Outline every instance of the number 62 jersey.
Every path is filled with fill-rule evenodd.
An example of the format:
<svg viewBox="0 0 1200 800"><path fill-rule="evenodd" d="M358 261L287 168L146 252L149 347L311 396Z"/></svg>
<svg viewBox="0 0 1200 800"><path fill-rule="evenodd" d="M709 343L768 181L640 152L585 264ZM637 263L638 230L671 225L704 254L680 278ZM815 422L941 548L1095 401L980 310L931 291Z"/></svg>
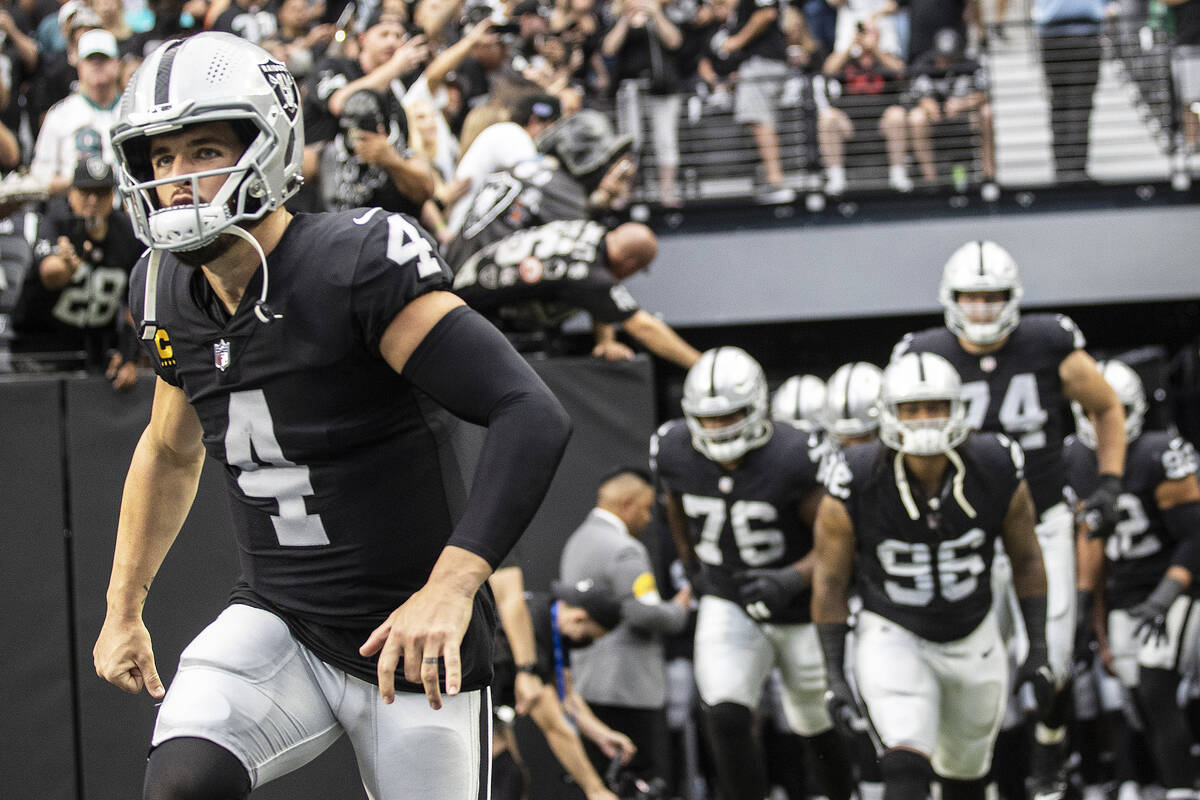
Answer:
<svg viewBox="0 0 1200 800"><path fill-rule="evenodd" d="M894 622L929 641L949 643L971 634L990 610L992 597L990 575L996 540L1002 535L1005 516L1023 476L1023 452L1003 435L974 433L952 452L940 493L926 498L919 485L909 479L901 455L878 442L847 447L830 468L825 489L844 504L852 521L856 545L856 587L866 609Z"/></svg>

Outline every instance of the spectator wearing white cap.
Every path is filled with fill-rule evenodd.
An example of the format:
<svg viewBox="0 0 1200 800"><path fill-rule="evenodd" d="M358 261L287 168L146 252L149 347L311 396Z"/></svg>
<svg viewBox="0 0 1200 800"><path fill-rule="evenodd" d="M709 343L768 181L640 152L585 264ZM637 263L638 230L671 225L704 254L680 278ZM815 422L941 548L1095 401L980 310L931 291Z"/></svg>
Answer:
<svg viewBox="0 0 1200 800"><path fill-rule="evenodd" d="M59 12L59 25L66 42L65 49L41 51L30 68L30 86L28 97L30 120L35 132L40 127L43 117L50 107L70 94L77 79L76 64L76 51L79 36L88 30L102 27L102 19L90 7L76 0L68 0Z"/></svg>
<svg viewBox="0 0 1200 800"><path fill-rule="evenodd" d="M114 162L109 133L116 118L116 108L120 93L118 80L120 67L117 43L112 33L102 29L84 31L79 37L76 47L77 89L47 111L35 145L30 171L35 178L47 182L51 195L64 194L70 186L76 164L85 158L99 157L109 164Z"/></svg>

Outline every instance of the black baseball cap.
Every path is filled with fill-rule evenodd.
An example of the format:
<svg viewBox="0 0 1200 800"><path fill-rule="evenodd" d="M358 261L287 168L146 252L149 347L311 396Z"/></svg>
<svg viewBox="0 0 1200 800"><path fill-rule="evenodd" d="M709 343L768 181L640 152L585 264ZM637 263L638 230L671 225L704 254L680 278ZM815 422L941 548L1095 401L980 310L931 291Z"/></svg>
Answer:
<svg viewBox="0 0 1200 800"><path fill-rule="evenodd" d="M572 584L559 581L552 582L551 591L555 598L569 604L584 609L594 621L607 630L611 630L619 624L621 617L621 603L609 593L596 587L593 581L588 579Z"/></svg>
<svg viewBox="0 0 1200 800"><path fill-rule="evenodd" d="M546 122L553 122L559 119L561 115L561 102L557 97L544 93L533 93L517 99L512 106L511 120L521 126L528 124L531 120L536 119Z"/></svg>
<svg viewBox="0 0 1200 800"><path fill-rule="evenodd" d="M100 158L96 157L89 157L78 161L73 177L72 186L79 189L88 190L113 189L117 185L112 167Z"/></svg>

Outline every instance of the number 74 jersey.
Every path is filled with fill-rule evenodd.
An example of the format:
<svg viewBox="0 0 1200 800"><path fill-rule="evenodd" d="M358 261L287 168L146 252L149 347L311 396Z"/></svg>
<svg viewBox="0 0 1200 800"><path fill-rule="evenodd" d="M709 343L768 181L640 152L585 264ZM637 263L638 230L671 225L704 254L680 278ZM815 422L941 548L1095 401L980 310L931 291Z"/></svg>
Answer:
<svg viewBox="0 0 1200 800"><path fill-rule="evenodd" d="M963 399L967 406L968 422L973 429L1003 433L1021 445L1027 457L1026 475L1038 514L1063 500L1065 470L1062 458L1062 444L1067 431L1068 408L1059 371L1061 363L1075 350L1084 348L1086 339L1070 317L1058 314L1025 314L1003 347L993 353L981 356L970 354L963 349L952 332L944 326L906 335L895 347L892 360L907 352L933 352L946 358L957 370L963 383Z"/></svg>
<svg viewBox="0 0 1200 800"><path fill-rule="evenodd" d="M904 470L902 456L878 442L846 448L829 469L826 490L845 505L853 524L856 548L856 588L862 599L864 608L890 620L929 641L944 642L959 640L975 629L990 610L992 597L990 574L997 539L1002 535L1005 516L1022 478L1023 455L1020 447L1002 435L974 433L955 450L961 464L949 463L942 492L928 498Z"/></svg>

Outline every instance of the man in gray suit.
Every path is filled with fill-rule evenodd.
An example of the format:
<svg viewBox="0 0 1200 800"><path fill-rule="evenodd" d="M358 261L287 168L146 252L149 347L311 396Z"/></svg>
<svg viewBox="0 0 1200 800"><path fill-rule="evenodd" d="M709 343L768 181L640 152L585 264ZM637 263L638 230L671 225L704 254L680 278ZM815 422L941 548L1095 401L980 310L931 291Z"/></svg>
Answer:
<svg viewBox="0 0 1200 800"><path fill-rule="evenodd" d="M605 724L630 736L638 750L629 770L647 781L669 776L669 748L665 712L665 666L661 636L681 632L687 623L691 592L686 588L665 603L659 594L647 548L637 538L649 523L655 493L645 474L633 469L620 469L601 482L595 507L568 539L560 561L560 581L565 584L589 583L621 600L621 622L610 633L589 646L571 653L575 688ZM595 748L588 751L599 770L607 767L607 759Z"/></svg>

